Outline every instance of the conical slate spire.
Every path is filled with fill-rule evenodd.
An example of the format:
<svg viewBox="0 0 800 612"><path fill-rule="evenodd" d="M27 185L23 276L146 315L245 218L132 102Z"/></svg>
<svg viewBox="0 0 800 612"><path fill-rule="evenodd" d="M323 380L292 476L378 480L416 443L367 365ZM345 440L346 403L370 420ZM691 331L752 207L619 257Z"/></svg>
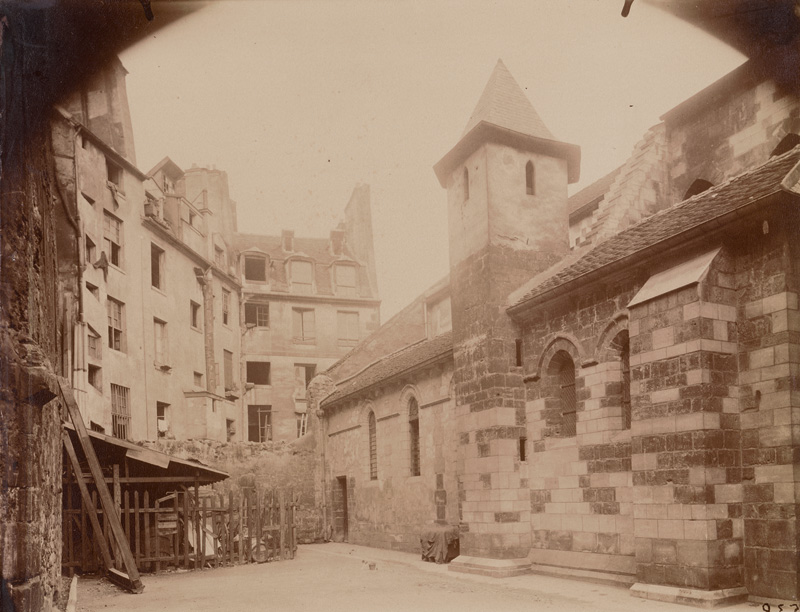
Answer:
<svg viewBox="0 0 800 612"><path fill-rule="evenodd" d="M531 136L553 140L553 135L545 125L532 105L503 62L499 59L487 84L472 114L464 131L465 135L482 121Z"/></svg>

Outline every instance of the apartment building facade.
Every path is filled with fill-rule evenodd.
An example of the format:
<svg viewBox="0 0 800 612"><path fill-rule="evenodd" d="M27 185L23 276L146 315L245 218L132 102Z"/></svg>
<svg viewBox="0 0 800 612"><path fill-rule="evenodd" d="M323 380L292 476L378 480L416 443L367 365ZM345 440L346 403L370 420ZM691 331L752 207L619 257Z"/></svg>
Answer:
<svg viewBox="0 0 800 612"><path fill-rule="evenodd" d="M279 236L261 236L250 234L237 234L235 243L239 257L242 287L242 365L243 393L247 422L247 440L255 442L292 439L306 434L309 418L305 391L313 377L337 361L380 325L379 310L371 227L369 186L357 186L345 210L345 221L330 233L330 239L296 237L293 231L286 230Z"/></svg>
<svg viewBox="0 0 800 612"><path fill-rule="evenodd" d="M117 60L56 108L52 126L56 179L66 201L58 233L62 301L69 315L62 334L69 338L71 383L88 427L118 438L136 440L164 438L262 442L295 439L306 432L305 386L317 372L334 362L379 324L368 187L357 188L345 214L345 223L331 233L331 241L237 234L237 205L230 197L227 174L213 167L183 169L167 156L146 174L137 168L122 64Z"/></svg>

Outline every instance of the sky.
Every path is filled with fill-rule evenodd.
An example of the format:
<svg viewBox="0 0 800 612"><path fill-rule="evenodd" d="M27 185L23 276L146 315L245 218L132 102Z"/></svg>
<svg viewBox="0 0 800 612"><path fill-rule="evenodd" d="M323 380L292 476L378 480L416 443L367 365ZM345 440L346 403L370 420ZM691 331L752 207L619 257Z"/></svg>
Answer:
<svg viewBox="0 0 800 612"><path fill-rule="evenodd" d="M457 143L498 59L502 59L555 137L582 147L581 181L570 189L571 194L623 163L646 130L659 122L660 115L742 63L746 58L701 31L642 2L635 2L627 19L620 16L623 0L415 0L228 0L214 2L123 52L138 165L145 173L166 155L183 168L212 165L228 173L232 198L237 202L240 232L279 234L282 229L294 229L297 236L327 237L340 219L355 184L370 184L379 289L383 322L448 272L446 196L431 167Z"/></svg>

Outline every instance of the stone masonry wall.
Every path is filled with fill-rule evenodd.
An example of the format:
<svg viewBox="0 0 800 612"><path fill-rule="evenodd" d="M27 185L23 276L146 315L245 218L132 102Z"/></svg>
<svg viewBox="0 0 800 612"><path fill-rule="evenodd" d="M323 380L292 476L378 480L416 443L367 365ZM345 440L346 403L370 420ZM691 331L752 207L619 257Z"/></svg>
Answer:
<svg viewBox="0 0 800 612"><path fill-rule="evenodd" d="M796 237L791 230L797 227L797 216L769 221L769 232L754 249L737 256L736 276L739 341L737 358L740 374L741 447L742 479L727 491L731 502L737 502L744 526L744 562L747 589L751 594L796 601L800 595L798 575L798 482L797 467L800 463L800 325L798 269L800 258Z"/></svg>
<svg viewBox="0 0 800 612"><path fill-rule="evenodd" d="M527 417L527 461L521 463L520 474L529 489L530 516L532 535L530 558L534 563L613 573L631 576L634 571L633 557L634 549L632 499L630 430L625 428L621 403L622 372L619 352L613 342L628 326L626 306L642 282L632 272L625 280L610 282L603 288L580 296L566 304L559 304L522 325ZM576 369L577 424L575 437L561 437L557 425L560 419L559 384L548 371L551 360L561 352L569 354Z"/></svg>
<svg viewBox="0 0 800 612"><path fill-rule="evenodd" d="M711 590L742 587L742 521L733 491L741 481L738 392L735 354L737 334L733 259L724 251L717 256L705 281L661 296L632 308L630 322L633 413L632 434L632 456L637 575L638 582Z"/></svg>
<svg viewBox="0 0 800 612"><path fill-rule="evenodd" d="M451 385L452 363L447 363L410 375L406 379L389 384L371 396L355 398L346 404L333 408L327 417L326 477L328 502L332 512L329 518L335 540L341 541L345 533L342 482L347 482L347 542L418 553L420 529L436 521L455 525L459 520L459 483L457 477L458 440L455 424ZM415 397L419 407L420 475L412 475L411 470L408 402ZM368 413L374 411L376 421L377 479L370 478Z"/></svg>
<svg viewBox="0 0 800 612"><path fill-rule="evenodd" d="M58 403L51 401L57 394L56 374L61 372L62 341L55 236L55 210L60 204L52 175L52 155L48 126L27 115L33 111L13 102L21 92L20 76L41 67L35 56L29 56L17 30L10 34L4 17L2 47L2 72L10 78L0 108L6 126L16 126L15 130L0 129L0 166L3 170L0 179L0 250L0 436L0 608L24 611L50 610L58 594L61 557L61 421ZM12 17L9 21L15 29L22 23ZM36 126L24 134L19 126Z"/></svg>

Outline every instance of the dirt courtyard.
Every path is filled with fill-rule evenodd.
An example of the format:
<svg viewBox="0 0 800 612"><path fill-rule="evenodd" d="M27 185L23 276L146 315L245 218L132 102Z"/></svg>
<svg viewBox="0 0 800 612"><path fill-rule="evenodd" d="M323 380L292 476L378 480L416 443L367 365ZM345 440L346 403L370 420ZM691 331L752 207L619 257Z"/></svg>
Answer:
<svg viewBox="0 0 800 612"><path fill-rule="evenodd" d="M80 579L78 585L78 612L98 612L112 609L117 612L160 611L188 612L257 610L396 611L493 611L570 610L686 612L693 608L631 597L624 588L536 575L499 579L449 572L446 565L423 563L417 555L351 545L332 543L300 546L295 561L143 576L146 591L138 596L125 593L107 582L92 578ZM754 612L761 609L760 604L750 603L724 609L739 612ZM370 562L377 569L369 570Z"/></svg>

